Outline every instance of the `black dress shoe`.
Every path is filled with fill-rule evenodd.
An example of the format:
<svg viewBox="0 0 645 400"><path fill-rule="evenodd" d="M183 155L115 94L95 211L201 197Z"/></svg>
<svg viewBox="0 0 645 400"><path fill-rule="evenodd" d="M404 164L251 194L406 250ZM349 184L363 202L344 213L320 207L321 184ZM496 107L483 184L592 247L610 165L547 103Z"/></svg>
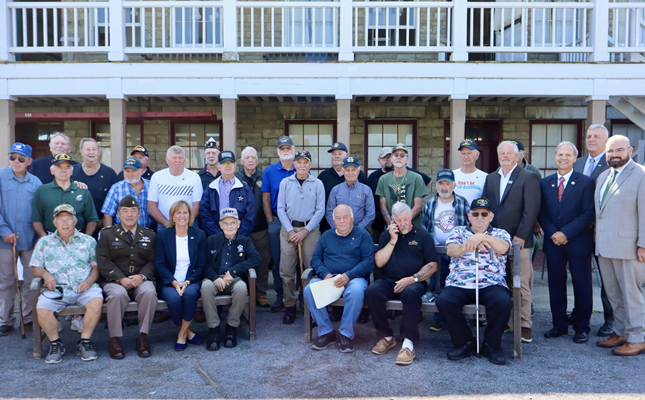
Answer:
<svg viewBox="0 0 645 400"><path fill-rule="evenodd" d="M273 305L271 305L271 312L278 312L284 309L283 299L277 298Z"/></svg>
<svg viewBox="0 0 645 400"><path fill-rule="evenodd" d="M613 331L613 324L605 322L601 327L599 330L597 335L603 337L607 337L612 335Z"/></svg>
<svg viewBox="0 0 645 400"><path fill-rule="evenodd" d="M209 329L209 333L207 339L207 343L206 347L208 351L215 351L219 350L220 346L220 327L218 326L218 327Z"/></svg>
<svg viewBox="0 0 645 400"><path fill-rule="evenodd" d="M226 328L226 335L224 347L227 348L233 348L237 346L237 328L229 325L227 323Z"/></svg>
<svg viewBox="0 0 645 400"><path fill-rule="evenodd" d="M10 332L14 330L14 327L9 325L3 325L1 326L0 327L0 336L5 336L9 334Z"/></svg>
<svg viewBox="0 0 645 400"><path fill-rule="evenodd" d="M576 343L585 343L589 341L588 333L584 332L576 332L573 340Z"/></svg>
<svg viewBox="0 0 645 400"><path fill-rule="evenodd" d="M361 324L364 324L369 322L370 321L370 317L369 310L370 309L364 308L362 309L357 322Z"/></svg>
<svg viewBox="0 0 645 400"><path fill-rule="evenodd" d="M480 350L481 355L485 357L492 363L498 365L506 365L506 358L501 348L497 349L492 349L488 344L484 342Z"/></svg>
<svg viewBox="0 0 645 400"><path fill-rule="evenodd" d="M294 307L286 307L285 312L283 319L283 324L292 324L295 322L296 316L296 306L292 306Z"/></svg>
<svg viewBox="0 0 645 400"><path fill-rule="evenodd" d="M577 318L577 314L575 310L573 310L568 316L568 321L569 325L573 325L575 322Z"/></svg>
<svg viewBox="0 0 645 400"><path fill-rule="evenodd" d="M543 335L546 338L555 338L563 336L568 334L568 330L564 330L560 329L554 327Z"/></svg>
<svg viewBox="0 0 645 400"><path fill-rule="evenodd" d="M476 342L472 339L465 344L461 346L455 347L449 351L448 350L447 356L449 360L459 360L475 355L476 351Z"/></svg>

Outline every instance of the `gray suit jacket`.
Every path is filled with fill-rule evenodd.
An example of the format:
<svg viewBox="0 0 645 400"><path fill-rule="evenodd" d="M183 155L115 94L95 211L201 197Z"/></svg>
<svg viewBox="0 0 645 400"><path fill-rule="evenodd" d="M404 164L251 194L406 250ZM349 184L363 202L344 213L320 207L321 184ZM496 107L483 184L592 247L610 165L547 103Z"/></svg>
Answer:
<svg viewBox="0 0 645 400"><path fill-rule="evenodd" d="M604 153L603 155L598 163L595 167L590 176L592 179L597 180L598 176L603 172L610 168L606 161L606 156ZM588 159L588 155L586 155L577 159L574 163L573 169L577 172L584 174L584 170Z"/></svg>
<svg viewBox="0 0 645 400"><path fill-rule="evenodd" d="M606 258L629 260L637 259L637 247L645 247L645 199L645 167L632 161L627 164L610 189L601 209L599 197L601 189L611 170L604 171L598 178L594 198L596 217L596 254Z"/></svg>

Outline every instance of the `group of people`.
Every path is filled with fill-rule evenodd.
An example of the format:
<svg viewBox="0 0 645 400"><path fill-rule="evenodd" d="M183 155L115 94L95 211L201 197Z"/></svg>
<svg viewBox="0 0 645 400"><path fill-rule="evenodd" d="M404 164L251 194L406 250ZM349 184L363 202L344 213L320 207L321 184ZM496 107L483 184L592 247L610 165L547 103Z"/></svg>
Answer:
<svg viewBox="0 0 645 400"><path fill-rule="evenodd" d="M166 154L167 169L154 173L148 168L148 152L142 145L134 148L120 175L100 162L100 145L93 138L80 141L81 164L70 159L71 140L60 132L50 139L51 156L32 161L30 146L15 142L9 155L10 166L0 170L0 235L0 336L13 330L13 300L17 291L8 253L14 245L25 269L25 322L32 320L28 287L34 276L43 278L44 288L37 302L37 319L51 342L47 363L61 362L64 351L55 314L69 304L85 305L86 313L78 325L81 336L75 351L84 361L97 358L90 340L106 299L112 359L124 358L122 321L129 300L138 302L139 335L135 345L139 357L152 355L147 337L159 297L167 302L170 317L179 330L174 349L181 351L204 340L191 329L200 297L207 326L206 349L237 346L237 331L248 293L248 269L257 269L257 304L276 312L284 310L283 324L296 321L298 301L306 303L319 329L311 348L318 351L337 341L341 352L353 352L354 324L371 320L380 337L371 352L382 356L397 345L394 333L389 324L385 301L398 298L404 304L400 327L401 347L395 360L398 365L412 364L419 335L419 314L429 278L438 309L430 329L437 331L447 328L454 344L447 357L453 361L473 355L478 345L461 311L464 304L474 303L476 290L487 311L487 324L481 351L493 364L506 364L501 337L512 325L507 256L514 241L520 244L521 284L521 336L523 342L532 342L531 300L533 273L531 258L537 237L544 235L544 251L547 257L553 328L545 334L548 339L566 335L572 323L575 343L588 342L592 304L591 257L596 254L603 279L605 323L598 333L610 337L597 343L619 355L634 355L644 351L645 311L642 295L645 242L640 236L639 204L645 168L631 161L629 138L609 135L604 125L591 125L585 138L589 156L578 158L576 145L564 141L555 148L556 173L540 179L540 171L525 160L523 143L505 140L497 148L500 169L489 175L475 167L479 154L476 140L466 139L459 144L462 166L455 170L443 169L437 175L436 194L424 203L432 179L408 166L408 148L403 144L381 149L377 159L382 168L365 177L358 159L348 154L346 145L337 141L330 148L332 167L313 177L311 153L297 150L288 135L277 141L278 162L261 171L257 151L249 146L242 151L240 171L234 151L220 151L212 138L205 145L205 166L198 174L185 168L185 150L171 145ZM299 271L312 267L318 280L334 279L333 285L344 290L344 309L317 308L310 286L300 287ZM215 295L230 294L232 299L223 335ZM567 316L566 269L571 271L576 299L574 312ZM270 306L267 296L270 265L277 300ZM446 246L445 254L438 255L435 246ZM332 328L335 320L340 320L339 330Z"/></svg>

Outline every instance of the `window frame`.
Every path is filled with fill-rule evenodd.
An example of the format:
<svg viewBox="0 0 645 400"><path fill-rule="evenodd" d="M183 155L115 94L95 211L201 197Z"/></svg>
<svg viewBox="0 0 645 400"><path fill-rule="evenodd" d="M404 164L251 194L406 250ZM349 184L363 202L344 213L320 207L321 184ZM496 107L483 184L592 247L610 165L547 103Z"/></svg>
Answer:
<svg viewBox="0 0 645 400"><path fill-rule="evenodd" d="M583 136L583 127L586 120L582 119L537 119L535 120L529 120L529 131L528 150L525 145L526 155L529 163L533 165L533 131L533 125L577 125L576 139L576 143L574 143L579 152L578 156L582 156L583 150L580 146ZM540 171L544 171L544 177L549 176L545 173L549 171L557 171L557 168L541 168L536 166ZM547 142L547 146L535 146L538 147L550 147Z"/></svg>
<svg viewBox="0 0 645 400"><path fill-rule="evenodd" d="M90 137L93 139L98 141L97 136L97 125L110 125L109 120L90 120ZM143 121L127 121L125 125L139 125L140 128L139 133L139 140L141 145L144 146L143 135ZM104 164L112 164L109 162L107 163L102 159L103 155L103 151L106 147L101 144L101 162ZM130 156L126 145L126 158ZM118 167L116 168L110 165L110 167L116 171ZM111 150L111 145L109 147Z"/></svg>
<svg viewBox="0 0 645 400"><path fill-rule="evenodd" d="M220 134L219 147L220 152L224 147L223 121L221 119L215 120L195 120L189 119L185 120L181 119L174 119L170 121L170 135L169 139L170 141L169 147L175 145L176 145L176 136L175 125L179 124L184 125L184 124L189 125L193 124L197 125L218 125ZM191 168L190 165L187 169L195 171L201 170L201 168ZM204 143L199 148L204 149ZM182 148L186 149L183 145Z"/></svg>
<svg viewBox="0 0 645 400"><path fill-rule="evenodd" d="M370 169L368 168L369 162L369 125L390 125L394 124L398 125L407 124L411 124L412 128L413 142L412 146L415 151L411 160L412 164L407 166L414 169L418 169L418 125L418 119L371 119L364 121L364 140L363 163L363 171L366 176L370 174Z"/></svg>
<svg viewBox="0 0 645 400"><path fill-rule="evenodd" d="M290 125L332 125L332 144L337 141L337 120L312 120L304 119L306 120L299 119L301 120L285 120L284 131L286 136L290 136ZM318 175L323 171L329 168L320 168L312 166L311 171L317 171ZM296 151L302 150L296 147ZM325 148L319 145L316 147Z"/></svg>

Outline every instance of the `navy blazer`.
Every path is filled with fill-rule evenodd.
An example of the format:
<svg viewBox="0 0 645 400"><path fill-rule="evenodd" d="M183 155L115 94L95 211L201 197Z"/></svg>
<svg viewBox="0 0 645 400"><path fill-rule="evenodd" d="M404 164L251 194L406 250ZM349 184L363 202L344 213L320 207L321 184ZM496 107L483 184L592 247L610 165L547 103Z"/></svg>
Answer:
<svg viewBox="0 0 645 400"><path fill-rule="evenodd" d="M176 232L174 227L162 230L156 234L155 264L160 285L165 286L170 285L175 280L174 275L176 267L177 258L176 249ZM205 233L200 229L193 227L188 227L188 236L190 265L187 273L186 280L193 282L200 282L206 262L207 248L207 242Z"/></svg>
<svg viewBox="0 0 645 400"><path fill-rule="evenodd" d="M540 224L545 234L543 251L547 254L557 254L566 251L569 255L577 257L592 255L594 250L593 230L590 225L595 221L594 196L595 180L574 170L571 175L563 193L562 200L558 201L558 181L557 172L540 180L540 184L542 201L539 219ZM559 231L563 233L568 237L568 244L561 246L556 246L550 238L554 233Z"/></svg>

